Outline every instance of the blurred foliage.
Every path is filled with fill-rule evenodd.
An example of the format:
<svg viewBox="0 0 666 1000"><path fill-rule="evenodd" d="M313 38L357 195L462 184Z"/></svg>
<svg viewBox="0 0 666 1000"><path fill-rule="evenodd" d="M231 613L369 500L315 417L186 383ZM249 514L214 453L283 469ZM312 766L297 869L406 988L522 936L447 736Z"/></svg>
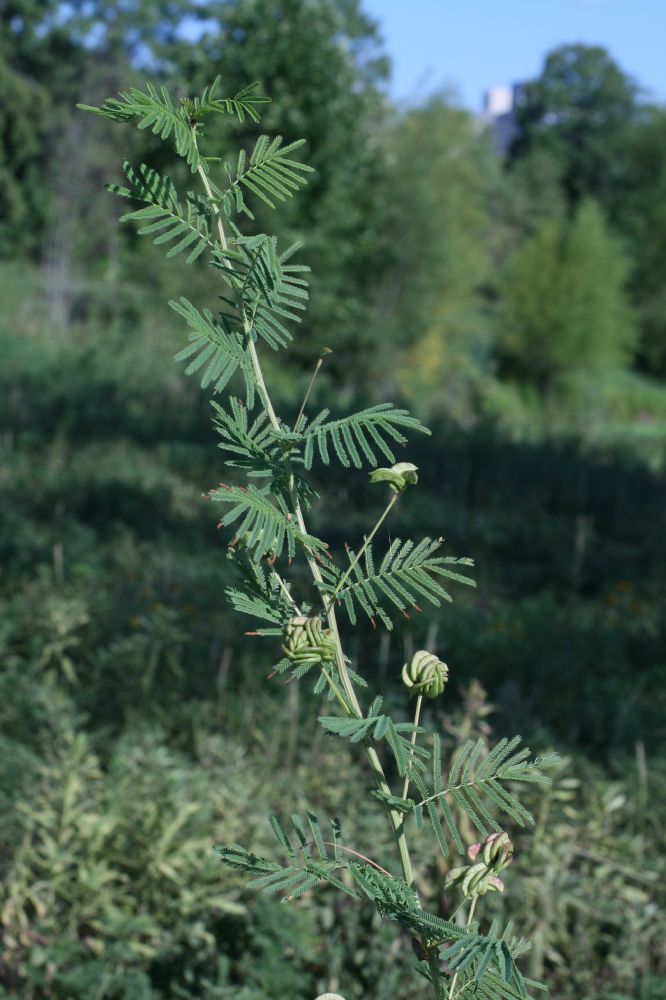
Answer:
<svg viewBox="0 0 666 1000"><path fill-rule="evenodd" d="M628 137L626 154L629 160L630 167L614 200L613 212L627 241L634 264L631 285L633 299L636 303L643 333L639 359L641 366L663 378L666 373L666 303L662 278L666 241L666 114L662 107L644 111L639 122Z"/></svg>
<svg viewBox="0 0 666 1000"><path fill-rule="evenodd" d="M476 384L481 373L487 370L492 351L492 325L487 290L492 281L493 261L497 231L492 222L492 208L502 188L501 168L485 135L479 133L469 115L441 95L395 119L387 136L389 181L393 191L410 191L409 198L388 198L384 221L388 235L384 273L374 292L383 329L382 340L401 344L404 376L397 380L392 352L386 352L385 368L395 390L399 385L421 409L418 399L446 399L448 411L462 425L474 417Z"/></svg>
<svg viewBox="0 0 666 1000"><path fill-rule="evenodd" d="M502 331L500 349L508 368L541 388L548 387L554 376L573 370L590 371L622 368L631 355L634 339L634 323L623 291L628 271L628 263L616 239L608 233L601 211L593 201L587 201L580 204L570 222L544 221L533 236L527 239L509 260L501 286L502 306Z"/></svg>
<svg viewBox="0 0 666 1000"><path fill-rule="evenodd" d="M525 97L522 138L503 165L474 118L445 93L415 107L394 109L385 95L388 67L377 29L356 0L243 0L203 3L61 3L9 0L0 9L0 717L0 996L29 1000L87 998L303 998L331 989L353 998L399 996L411 981L409 944L370 915L317 896L289 909L244 897L235 879L212 862L211 845L248 831L261 847L261 817L288 783L324 813L336 814L341 782L355 782L343 749L298 724L298 698L267 677L271 645L243 637L221 599L227 576L225 552L202 492L220 481L207 401L168 360L182 345L182 332L162 300L185 292L214 300L209 274L194 264L185 289L169 263L126 231L118 239L114 207L97 196L102 181L117 179L115 138L71 110L83 91L94 102L133 73L199 87L221 71L228 89L257 77L275 97L265 125L290 140L306 134L317 180L280 219L285 238L309 237L305 258L313 267L312 307L288 369L272 365L270 380L294 415L321 347L333 346L311 404L341 407L404 396L434 426L434 452L413 441L405 457L420 465L418 503L402 502L391 532L445 533L450 547L471 553L479 569L479 588L441 615L416 615L389 636L361 634L351 652L389 688L408 652L436 640L452 671L452 690L477 677L493 695L495 715L479 686L450 695L442 727L456 741L492 726L501 735L519 726L537 747L565 749L571 756L539 818L538 836L520 847L508 904L522 931L536 940L531 969L563 1000L658 1000L666 982L664 898L665 761L656 749L664 734L666 358L663 302L666 120L603 50L571 45L553 53ZM380 502L360 476L336 480L334 500L347 517L315 528L336 544L356 544L368 526L356 512ZM381 859L384 833L351 820L349 840ZM133 157L170 171L144 132ZM308 766L294 773L295 741L307 749Z"/></svg>

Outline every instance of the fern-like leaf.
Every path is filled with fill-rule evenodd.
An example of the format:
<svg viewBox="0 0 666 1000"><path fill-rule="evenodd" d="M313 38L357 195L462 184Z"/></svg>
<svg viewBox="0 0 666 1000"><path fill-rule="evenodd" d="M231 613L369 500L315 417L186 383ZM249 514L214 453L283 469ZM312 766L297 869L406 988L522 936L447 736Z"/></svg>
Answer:
<svg viewBox="0 0 666 1000"><path fill-rule="evenodd" d="M382 713L383 699L377 696L371 704L366 717L355 717L321 716L318 721L326 731L355 743L370 739L386 741L392 751L400 777L424 767L423 760L429 758L429 752L418 745L413 746L410 740L412 733L421 733L423 729L410 723L394 723L390 717Z"/></svg>
<svg viewBox="0 0 666 1000"><path fill-rule="evenodd" d="M329 411L325 408L307 425L303 417L297 429L302 432L305 446L304 453L305 468L311 469L316 448L323 463L329 465L331 450L343 466L361 468L364 460L374 468L377 464L377 450L392 464L395 458L390 442L404 445L407 439L402 432L408 430L430 435L429 430L416 418L403 409L395 408L391 403L382 403L367 408L352 415L328 421Z"/></svg>
<svg viewBox="0 0 666 1000"><path fill-rule="evenodd" d="M297 815L290 817L294 833L290 836L281 819L274 813L270 818L270 824L276 839L288 858L287 865L281 865L256 855L238 845L216 846L215 851L219 857L229 868L256 876L248 883L251 888L260 889L269 893L286 892L288 900L298 898L322 882L332 885L344 893L358 898L358 893L338 877L336 873L349 867L341 852L342 838L338 820L330 821L333 832L333 853L328 849L316 816L308 812L305 826ZM291 842L295 833L296 844Z"/></svg>
<svg viewBox="0 0 666 1000"><path fill-rule="evenodd" d="M373 901L380 913L394 920L433 946L439 943L457 941L463 938L469 933L469 929L423 910L413 888L401 879L368 865L352 863L348 867L354 880L364 894Z"/></svg>
<svg viewBox="0 0 666 1000"><path fill-rule="evenodd" d="M198 122L211 113L234 115L243 124L247 116L256 123L260 120L260 114L257 109L262 105L270 102L270 98L257 93L260 86L260 82L255 82L244 88L232 97L217 97L222 78L218 75L210 86L205 88L201 96L190 99L183 99L182 106L191 122Z"/></svg>
<svg viewBox="0 0 666 1000"><path fill-rule="evenodd" d="M220 392L228 383L235 372L240 369L245 377L248 407L253 405L255 384L253 370L240 334L226 326L223 320L217 321L208 309L201 313L188 299L182 297L178 300L169 302L170 307L184 318L190 329L189 344L175 355L176 360L189 362L185 370L186 375L201 371L201 384L204 388L212 384L216 392Z"/></svg>
<svg viewBox="0 0 666 1000"><path fill-rule="evenodd" d="M277 559L286 546L289 557L294 558L297 543L314 552L324 552L327 546L322 540L301 531L286 506L282 497L276 496L271 499L270 487L257 488L251 485L245 488L240 486L223 485L209 494L212 501L230 506L220 521L225 526L236 525L236 534L257 561L270 551Z"/></svg>
<svg viewBox="0 0 666 1000"><path fill-rule="evenodd" d="M493 922L487 935L472 932L445 946L438 955L447 965L449 972L457 976L460 988L456 996L463 996L471 1000L525 1000L531 1000L527 988L543 989L542 984L525 980L515 961L529 951L530 945L525 939L512 937L512 923L509 923L501 934L497 922Z"/></svg>
<svg viewBox="0 0 666 1000"><path fill-rule="evenodd" d="M240 150L234 171L225 163L230 186L225 190L216 190L226 214L230 216L233 211L245 213L248 217L254 218L244 199L244 190L253 194L270 207L275 208L275 202L282 202L291 197L308 182L305 175L314 172L313 168L292 158L293 153L304 145L304 140L298 140L286 146L282 145L282 136L277 136L272 139L262 134L257 141L249 160L244 150Z"/></svg>
<svg viewBox="0 0 666 1000"><path fill-rule="evenodd" d="M321 567L323 582L321 589L327 599L341 601L353 625L356 621L358 608L373 620L377 616L389 630L393 627L392 620L386 608L393 604L406 618L408 609L418 608L418 601L424 599L438 607L443 600L451 602L452 598L440 581L446 579L474 586L474 580L460 573L454 567L474 565L472 559L435 555L443 540L426 538L416 545L411 541L394 540L377 568L372 544L366 548L363 560L356 561L351 549L348 554L354 566L344 582L341 570L331 563Z"/></svg>
<svg viewBox="0 0 666 1000"><path fill-rule="evenodd" d="M287 263L301 245L295 244L278 254L276 238L263 235L244 237L237 233L234 239L226 249L217 248L212 264L219 269L224 279L232 288L235 297L223 299L231 309L230 318L254 338L260 337L274 350L285 347L293 338L284 321L300 322L300 314L308 297L307 283L300 275L308 271L306 266Z"/></svg>
<svg viewBox="0 0 666 1000"><path fill-rule="evenodd" d="M175 105L164 85L158 90L148 82L145 92L135 88L120 93L117 98L108 98L100 108L83 105L77 105L80 109L88 111L116 122L126 122L138 118L137 125L138 129L149 129L164 141L173 136L176 152L185 159L194 173L201 162L194 130L185 107Z"/></svg>
<svg viewBox="0 0 666 1000"><path fill-rule="evenodd" d="M226 410L217 403L211 403L215 411L214 426L222 440L219 447L229 454L225 461L228 466L247 469L249 476L270 475L276 460L282 454L276 446L275 438L266 414L263 409L254 420L250 420L250 411L236 397L229 397L230 409Z"/></svg>
<svg viewBox="0 0 666 1000"><path fill-rule="evenodd" d="M234 568L238 581L238 586L228 586L225 590L225 594L235 610L278 627L259 630L259 634L281 635L284 624L293 613L293 603L287 598L279 584L273 571L268 567L250 558L244 549L231 548L228 553L228 557Z"/></svg>
<svg viewBox="0 0 666 1000"><path fill-rule="evenodd" d="M109 191L120 196L146 202L146 207L124 214L119 221L139 222L138 235L149 235L156 245L168 246L166 257L172 258L184 251L188 251L186 259L189 264L199 258L204 251L215 249L216 244L211 238L208 217L209 209L204 199L189 192L184 207L179 201L172 181L142 163L136 172L126 160L122 165L130 186L124 187L112 184L106 185Z"/></svg>
<svg viewBox="0 0 666 1000"><path fill-rule="evenodd" d="M512 783L550 783L550 778L545 772L561 762L555 753L531 759L529 748L518 749L520 738L504 739L485 757L486 746L483 740L469 740L461 748L454 758L445 781L441 775L439 739L436 735L433 745L432 792L428 788L422 774L414 774L414 781L422 800L416 804L415 809L426 809L430 818L442 852L447 857L449 852L447 840L442 828L442 820L459 853L464 853L464 846L452 807L457 807L470 821L484 839L491 830L499 832L502 828L492 811L507 816L522 827L535 823L533 817L508 788Z"/></svg>
<svg viewBox="0 0 666 1000"><path fill-rule="evenodd" d="M217 98L217 91L220 81L218 76L213 84L205 89L201 97L192 99L185 98L175 103L163 85L159 90L147 82L145 91L134 88L119 93L118 97L107 99L101 107L78 104L78 108L116 122L127 122L135 119L138 129L149 129L163 140L173 138L177 154L185 159L192 171L196 172L202 162L197 142L197 137L202 119L210 113L221 113L234 114L242 123L247 115L255 122L259 120L257 107L269 100L257 93L258 84L253 84L239 92L232 98Z"/></svg>

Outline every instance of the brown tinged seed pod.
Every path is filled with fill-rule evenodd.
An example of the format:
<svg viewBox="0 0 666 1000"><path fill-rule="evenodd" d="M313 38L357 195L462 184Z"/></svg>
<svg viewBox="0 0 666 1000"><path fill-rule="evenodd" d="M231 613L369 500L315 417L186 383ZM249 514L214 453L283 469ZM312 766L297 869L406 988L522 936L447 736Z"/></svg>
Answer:
<svg viewBox="0 0 666 1000"><path fill-rule="evenodd" d="M488 836L484 842L472 844L468 849L467 854L473 864L452 869L445 876L445 889L459 887L466 898L471 898L485 894L490 891L504 892L504 883L498 876L511 862L513 854L513 846L507 832L497 832Z"/></svg>
<svg viewBox="0 0 666 1000"><path fill-rule="evenodd" d="M475 865L452 869L446 876L444 885L446 890L459 887L464 897L469 899L484 895L490 891L504 892L504 883L483 862L479 862Z"/></svg>
<svg viewBox="0 0 666 1000"><path fill-rule="evenodd" d="M448 679L448 668L447 664L438 659L436 655L424 650L418 650L414 654L410 663L403 666L402 679L410 694L416 696L420 695L432 699L441 695Z"/></svg>

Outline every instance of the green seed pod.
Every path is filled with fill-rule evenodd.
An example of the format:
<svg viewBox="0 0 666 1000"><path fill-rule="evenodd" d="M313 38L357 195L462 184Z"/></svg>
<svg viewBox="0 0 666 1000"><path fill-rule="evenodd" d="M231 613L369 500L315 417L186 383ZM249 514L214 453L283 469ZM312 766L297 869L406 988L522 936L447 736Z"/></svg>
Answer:
<svg viewBox="0 0 666 1000"><path fill-rule="evenodd" d="M469 899L484 895L490 891L504 892L504 883L482 861L473 865L452 869L445 878L445 889L459 887L463 895Z"/></svg>
<svg viewBox="0 0 666 1000"><path fill-rule="evenodd" d="M400 493L405 489L407 485L415 485L418 481L417 471L418 467L411 463L403 462L394 464L391 468L377 468L369 473L371 483L388 482L391 487L395 492Z"/></svg>
<svg viewBox="0 0 666 1000"><path fill-rule="evenodd" d="M484 895L487 890L487 882L490 874L487 868L482 861L474 865L469 866L465 875L461 881L461 890L464 896L468 898L477 895Z"/></svg>
<svg viewBox="0 0 666 1000"><path fill-rule="evenodd" d="M483 859L486 865L492 868L493 872L497 874L503 870L511 863L513 854L513 846L511 840L506 832L492 833L484 842L483 847Z"/></svg>
<svg viewBox="0 0 666 1000"><path fill-rule="evenodd" d="M445 877L444 884L445 889L449 889L457 885L462 879L468 870L468 866L463 866L461 867L457 867L449 870Z"/></svg>
<svg viewBox="0 0 666 1000"><path fill-rule="evenodd" d="M455 868L449 871L445 878L445 888L459 887L465 897L471 898L485 894L490 891L504 892L504 884L497 874L511 863L513 852L513 846L508 835L504 832L497 832L488 836L484 842L470 845L467 851L468 856L473 863L472 865Z"/></svg>
<svg viewBox="0 0 666 1000"><path fill-rule="evenodd" d="M414 654L410 663L404 665L402 672L402 680L412 695L420 695L433 699L441 695L448 678L448 666L433 654L424 650L419 650Z"/></svg>
<svg viewBox="0 0 666 1000"><path fill-rule="evenodd" d="M332 662L335 658L335 644L330 629L324 629L321 620L317 617L309 618L298 616L291 619L285 627L282 649L289 660L295 664Z"/></svg>

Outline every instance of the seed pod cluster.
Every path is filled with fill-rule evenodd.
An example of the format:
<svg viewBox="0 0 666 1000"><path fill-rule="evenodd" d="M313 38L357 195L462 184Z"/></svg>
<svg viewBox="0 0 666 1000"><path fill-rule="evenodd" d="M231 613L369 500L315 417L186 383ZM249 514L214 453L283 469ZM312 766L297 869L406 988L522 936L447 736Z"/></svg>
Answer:
<svg viewBox="0 0 666 1000"><path fill-rule="evenodd" d="M504 883L498 876L511 862L513 854L513 846L507 832L498 832L488 836L484 842L471 845L468 849L468 855L473 864L452 869L447 873L445 880L445 889L459 887L463 895L468 898L484 895L490 891L504 892Z"/></svg>
<svg viewBox="0 0 666 1000"><path fill-rule="evenodd" d="M402 679L410 694L416 696L421 695L432 700L441 695L448 679L448 666L435 655L425 650L419 650L414 654L410 663L404 665L402 672Z"/></svg>
<svg viewBox="0 0 666 1000"><path fill-rule="evenodd" d="M331 662L335 661L335 643L330 630L323 627L321 620L317 617L308 618L303 616L297 616L289 620L285 627L282 649L286 657L295 665Z"/></svg>

